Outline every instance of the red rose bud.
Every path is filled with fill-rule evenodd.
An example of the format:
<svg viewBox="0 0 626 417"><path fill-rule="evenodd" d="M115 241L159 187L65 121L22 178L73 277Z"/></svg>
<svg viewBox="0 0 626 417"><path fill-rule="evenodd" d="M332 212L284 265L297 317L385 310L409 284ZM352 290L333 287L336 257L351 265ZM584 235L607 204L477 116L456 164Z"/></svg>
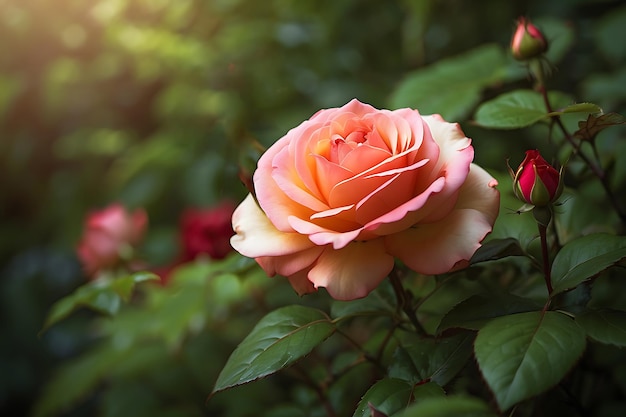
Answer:
<svg viewBox="0 0 626 417"><path fill-rule="evenodd" d="M517 60L524 61L538 56L547 51L548 47L547 41L541 31L534 25L522 17L518 20L516 29L511 42L511 49L513 57Z"/></svg>
<svg viewBox="0 0 626 417"><path fill-rule="evenodd" d="M561 179L561 173L545 161L541 156L537 150L527 150L525 159L518 168L514 176L514 191L516 196L525 203L537 206L546 206L553 202L560 196L563 187Z"/></svg>

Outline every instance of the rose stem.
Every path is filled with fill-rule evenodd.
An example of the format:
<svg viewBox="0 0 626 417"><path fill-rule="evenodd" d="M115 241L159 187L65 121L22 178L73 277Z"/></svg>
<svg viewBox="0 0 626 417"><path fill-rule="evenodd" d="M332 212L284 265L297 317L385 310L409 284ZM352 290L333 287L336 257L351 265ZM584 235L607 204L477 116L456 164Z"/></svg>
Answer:
<svg viewBox="0 0 626 417"><path fill-rule="evenodd" d="M538 227L540 236L542 253L543 263L543 267L544 277L547 288L549 295L553 293L553 288L551 282L551 267L549 259L548 247L547 238L547 226L538 222Z"/></svg>
<svg viewBox="0 0 626 417"><path fill-rule="evenodd" d="M423 335L427 334L425 330L417 318L415 310L414 311L412 307L407 296L407 292L402 285L397 269L394 267L390 273L389 276L391 282L398 301L398 307L402 309L408 317L412 324L415 328L418 334Z"/></svg>
<svg viewBox="0 0 626 417"><path fill-rule="evenodd" d="M575 150L577 155L581 158L599 180L612 205L616 211L623 224L626 223L626 213L622 211L619 203L611 189L607 177L602 169L591 161L581 150L567 130L561 120L560 116L556 115L552 116L552 119L557 123L565 138ZM540 83L537 87L543 98L548 113L552 113L553 111L544 83Z"/></svg>

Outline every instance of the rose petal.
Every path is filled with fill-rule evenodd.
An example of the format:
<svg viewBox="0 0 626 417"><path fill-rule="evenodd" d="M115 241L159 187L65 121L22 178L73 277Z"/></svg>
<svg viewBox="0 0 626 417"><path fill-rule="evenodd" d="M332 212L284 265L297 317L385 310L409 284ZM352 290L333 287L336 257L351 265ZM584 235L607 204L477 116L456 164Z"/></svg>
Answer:
<svg viewBox="0 0 626 417"><path fill-rule="evenodd" d="M413 227L399 233L385 236L388 252L399 258L408 266L417 272L424 274L441 274L449 271L459 262L469 260L476 250L480 247L480 243L491 230L499 209L499 194L495 187L494 179L480 167L472 164L472 169L466 182L462 188L456 206L448 215L438 222L423 224L417 224Z"/></svg>
<svg viewBox="0 0 626 417"><path fill-rule="evenodd" d="M313 284L308 278L308 274L309 270L304 270L296 273L288 277L287 277L291 285L300 297L301 296L310 293L316 292L317 290Z"/></svg>
<svg viewBox="0 0 626 417"><path fill-rule="evenodd" d="M382 238L364 242L354 242L340 250L334 250L327 246L308 275L309 279L317 287L325 287L332 297L339 300L350 300L364 297L381 283L393 268L394 262L393 257L386 253Z"/></svg>
<svg viewBox="0 0 626 417"><path fill-rule="evenodd" d="M474 209L480 211L492 225L495 221L499 212L499 191L495 188L498 184L497 180L481 167L475 164L470 164L470 172L467 179L461 188L455 208L464 209Z"/></svg>
<svg viewBox="0 0 626 417"><path fill-rule="evenodd" d="M338 227L326 228L321 226L298 218L292 215L289 219L291 226L298 232L308 236L310 241L318 245L323 245L332 244L335 249L340 249L347 245L358 237L362 229L361 227L343 232Z"/></svg>
<svg viewBox="0 0 626 417"><path fill-rule="evenodd" d="M312 242L305 236L298 233L288 233L282 232L277 229L273 225L257 204L250 193L233 213L233 229L236 234L231 239L231 244L233 248L245 256L251 257L270 256L278 256L292 254L314 246Z"/></svg>
<svg viewBox="0 0 626 417"><path fill-rule="evenodd" d="M298 252L292 254L281 256L267 256L257 257L256 260L269 277L278 274L285 276L291 276L301 271L310 269L310 267L320 255L324 248L315 245L314 247Z"/></svg>

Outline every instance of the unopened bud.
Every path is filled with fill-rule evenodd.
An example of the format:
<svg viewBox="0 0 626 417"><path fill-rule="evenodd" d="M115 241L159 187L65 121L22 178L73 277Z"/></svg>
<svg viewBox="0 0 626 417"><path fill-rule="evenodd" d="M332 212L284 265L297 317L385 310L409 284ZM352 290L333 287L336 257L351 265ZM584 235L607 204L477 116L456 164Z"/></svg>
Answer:
<svg viewBox="0 0 626 417"><path fill-rule="evenodd" d="M513 175L514 189L515 196L525 203L537 206L546 206L554 202L562 193L563 186L560 172L550 165L541 156L537 150L527 150L526 157Z"/></svg>
<svg viewBox="0 0 626 417"><path fill-rule="evenodd" d="M517 26L511 42L511 51L513 56L516 60L525 61L539 56L548 50L548 43L541 31L529 21L522 17L517 22Z"/></svg>

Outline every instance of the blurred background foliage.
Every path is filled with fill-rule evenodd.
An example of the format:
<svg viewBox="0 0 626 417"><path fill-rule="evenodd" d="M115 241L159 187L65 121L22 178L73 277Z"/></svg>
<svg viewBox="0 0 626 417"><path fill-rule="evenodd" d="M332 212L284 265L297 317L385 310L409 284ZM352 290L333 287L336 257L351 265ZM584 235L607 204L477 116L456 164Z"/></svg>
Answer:
<svg viewBox="0 0 626 417"><path fill-rule="evenodd" d="M489 131L471 124L477 103L509 89L527 87L524 69L506 53L516 17L527 16L544 25L551 38L556 68L548 86L569 93L575 101L593 101L608 111L625 112L626 97L626 7L619 1L585 0L550 1L376 0L309 1L287 0L0 0L0 239L0 334L0 415L27 415L56 368L94 344L97 334L88 324L93 317L85 311L38 336L50 304L85 281L74 252L86 212L114 201L148 209L151 227L144 248L144 258L155 267L167 264L176 254L178 217L184 208L212 206L227 198L238 202L247 192L238 179L240 166L250 173L260 152L257 143L267 146L320 108L340 106L355 97L376 107L415 106L427 114L433 110L460 122L476 147L476 161L491 170L504 173L507 156L515 167L527 148L546 148L546 132L532 128L513 132ZM148 350L134 350L141 360L127 360L128 368L115 368L115 383L93 395L94 384L84 378L98 378L116 362L114 349L93 363L88 355L65 383L85 386L84 399L69 411L52 404L46 412L93 416L98 403L101 415L121 415L117 406L136 415L159 409L166 415L196 415L164 411L158 404L195 402L195 414L203 415L203 402L228 354L251 323L223 325L233 332L218 340L211 332L200 333L170 362L163 362L169 345L150 344ZM443 69L434 65L487 44L492 45L492 58L474 57L474 72L434 86L429 83L465 60L451 61ZM615 147L623 128L602 135L603 158L626 178L626 149ZM273 304L314 302L315 296L301 300L281 285ZM267 404L277 393L261 384L245 395ZM140 381L151 381L150 386L138 384L130 364L143 371ZM301 403L314 402L309 393L299 392ZM288 408L271 415L301 415ZM259 286L276 285L263 277ZM192 380L193 389L179 393ZM472 76L476 83L462 84Z"/></svg>

